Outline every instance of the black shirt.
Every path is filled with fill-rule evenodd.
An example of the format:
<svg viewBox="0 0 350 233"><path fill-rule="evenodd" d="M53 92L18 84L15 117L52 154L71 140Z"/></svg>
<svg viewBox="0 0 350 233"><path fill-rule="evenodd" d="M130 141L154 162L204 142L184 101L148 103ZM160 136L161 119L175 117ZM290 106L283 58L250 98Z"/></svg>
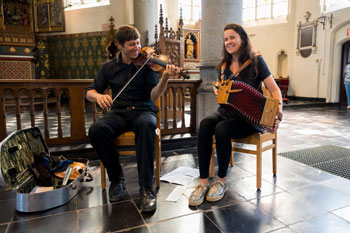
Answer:
<svg viewBox="0 0 350 233"><path fill-rule="evenodd" d="M248 70L252 68L252 64L249 65L244 69L240 72L238 76L233 78L233 80L236 80L244 82L248 84L258 90L262 93L261 82L266 78L271 75L271 73L267 65L262 56L258 56L257 59L257 66L258 74L256 78L252 77L249 76L249 74ZM224 71L225 80L229 78L230 77L232 73L229 66L228 65Z"/></svg>
<svg viewBox="0 0 350 233"><path fill-rule="evenodd" d="M112 110L124 109L129 106L135 106L136 109L148 111L147 110L156 112L157 110L150 96L152 90L158 83L158 74L156 73L148 67L144 67L134 79L130 83L115 101L112 106ZM93 89L102 94L108 87L112 89L112 99L114 98L128 80L135 74L138 69L133 63L129 64L122 63L121 55L112 60L103 64L103 65L93 82L87 89L88 91Z"/></svg>

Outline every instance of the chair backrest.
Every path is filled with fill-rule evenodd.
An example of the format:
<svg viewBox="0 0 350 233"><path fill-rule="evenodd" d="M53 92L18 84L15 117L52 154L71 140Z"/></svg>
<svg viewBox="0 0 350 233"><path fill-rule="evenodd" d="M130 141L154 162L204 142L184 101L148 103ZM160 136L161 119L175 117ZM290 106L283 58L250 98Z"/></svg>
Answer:
<svg viewBox="0 0 350 233"><path fill-rule="evenodd" d="M263 95L266 96L272 97L270 93L266 87L265 86L263 82L262 85Z"/></svg>

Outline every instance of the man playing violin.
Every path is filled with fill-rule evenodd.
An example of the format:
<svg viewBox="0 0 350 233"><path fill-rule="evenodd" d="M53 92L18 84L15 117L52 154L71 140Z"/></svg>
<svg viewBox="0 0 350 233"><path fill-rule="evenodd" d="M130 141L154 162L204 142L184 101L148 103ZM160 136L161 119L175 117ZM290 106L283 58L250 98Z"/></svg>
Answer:
<svg viewBox="0 0 350 233"><path fill-rule="evenodd" d="M122 26L117 29L116 37L118 44L119 56L104 64L95 78L93 83L87 90L86 97L90 102L98 104L102 109L107 110L103 117L95 122L89 129L89 135L91 143L101 160L107 170L108 176L111 183L109 189L109 196L110 202L114 202L122 200L125 195L125 179L113 139L125 132L131 130L135 133L136 155L140 188L141 206L141 210L147 212L156 210L156 196L153 190L152 185L154 166L154 152L156 123L157 121L156 114L157 110L155 106L154 101L162 95L165 90L169 77L180 72L180 69L172 65L167 65L161 79L158 80L158 74L148 67L143 68L123 91L113 103L113 99L133 75L137 72L138 68L133 62L138 58L141 48L140 39L140 35L137 29L131 26ZM112 97L107 94L102 94L109 86L112 91Z"/></svg>

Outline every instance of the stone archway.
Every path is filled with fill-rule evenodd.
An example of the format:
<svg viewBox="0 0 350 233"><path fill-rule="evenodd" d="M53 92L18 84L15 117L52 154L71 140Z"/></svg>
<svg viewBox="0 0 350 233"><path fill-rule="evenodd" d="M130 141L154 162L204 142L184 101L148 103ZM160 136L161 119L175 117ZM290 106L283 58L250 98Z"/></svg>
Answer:
<svg viewBox="0 0 350 233"><path fill-rule="evenodd" d="M330 46L328 51L324 58L324 65L327 64L328 66L323 68L326 70L325 74L327 78L326 86L327 90L326 101L329 102L339 102L339 98L340 86L341 79L340 79L342 71L340 66L341 62L342 45L350 39L343 33L346 29L350 23L349 19L339 24L332 30L331 34L326 41L329 41Z"/></svg>
<svg viewBox="0 0 350 233"><path fill-rule="evenodd" d="M347 101L347 97L344 84L344 73L345 65L350 63L350 40L349 40L342 44L341 49L342 50L341 54L340 75L340 83L339 102L340 106L346 106L348 105Z"/></svg>

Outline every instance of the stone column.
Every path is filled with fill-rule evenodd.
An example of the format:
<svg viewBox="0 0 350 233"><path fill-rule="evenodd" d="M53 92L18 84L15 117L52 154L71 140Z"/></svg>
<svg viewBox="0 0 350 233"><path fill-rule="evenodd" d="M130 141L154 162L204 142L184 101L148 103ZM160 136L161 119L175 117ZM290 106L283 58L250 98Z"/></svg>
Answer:
<svg viewBox="0 0 350 233"><path fill-rule="evenodd" d="M157 8L156 6L158 1L156 0L134 0L134 22L135 26L139 31L141 35L141 44L143 47L146 43L146 35L148 30L148 39L149 39L148 43L150 44L154 42L154 30L156 22L155 17L157 14L156 10Z"/></svg>
<svg viewBox="0 0 350 233"><path fill-rule="evenodd" d="M213 93L213 87L212 83L217 79L217 73L215 68L222 58L223 38L223 29L226 24L233 23L242 24L242 0L234 0L236 1L228 0L202 0L202 10L201 33L201 46L200 71L200 78L202 82L197 92L197 130L201 120L206 116L214 112L218 107L215 96Z"/></svg>

